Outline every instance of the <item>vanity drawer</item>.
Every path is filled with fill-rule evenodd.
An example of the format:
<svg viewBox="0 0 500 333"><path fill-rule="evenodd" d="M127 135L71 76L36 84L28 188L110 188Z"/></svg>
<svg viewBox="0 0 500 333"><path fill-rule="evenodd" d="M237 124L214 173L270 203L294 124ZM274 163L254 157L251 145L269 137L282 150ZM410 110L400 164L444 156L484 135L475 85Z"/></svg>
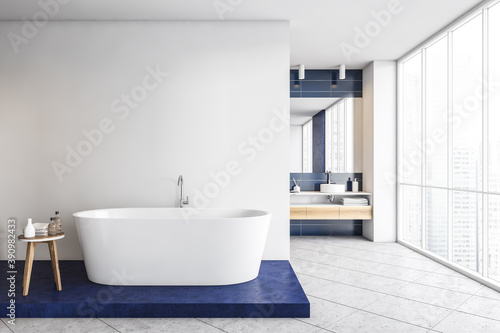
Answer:
<svg viewBox="0 0 500 333"><path fill-rule="evenodd" d="M307 219L339 219L339 207L330 207L326 206L328 207L307 207Z"/></svg>
<svg viewBox="0 0 500 333"><path fill-rule="evenodd" d="M370 206L353 206L347 207L343 206L345 207L340 207L339 216L340 219L372 219L372 207Z"/></svg>
<svg viewBox="0 0 500 333"><path fill-rule="evenodd" d="M307 217L307 207L290 207L290 219L306 219Z"/></svg>

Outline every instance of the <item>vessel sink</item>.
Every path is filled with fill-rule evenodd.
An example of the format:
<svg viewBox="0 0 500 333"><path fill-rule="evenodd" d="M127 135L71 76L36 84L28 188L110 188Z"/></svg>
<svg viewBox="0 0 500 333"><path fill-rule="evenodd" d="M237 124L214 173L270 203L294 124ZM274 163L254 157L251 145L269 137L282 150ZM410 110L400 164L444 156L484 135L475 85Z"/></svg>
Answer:
<svg viewBox="0 0 500 333"><path fill-rule="evenodd" d="M320 192L325 193L344 193L345 191L345 184L321 184L320 187Z"/></svg>

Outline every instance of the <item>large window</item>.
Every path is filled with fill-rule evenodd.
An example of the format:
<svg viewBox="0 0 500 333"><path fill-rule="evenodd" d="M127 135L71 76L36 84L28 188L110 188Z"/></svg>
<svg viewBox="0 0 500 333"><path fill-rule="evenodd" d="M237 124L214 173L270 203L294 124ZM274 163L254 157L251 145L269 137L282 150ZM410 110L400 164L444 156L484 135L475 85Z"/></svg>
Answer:
<svg viewBox="0 0 500 333"><path fill-rule="evenodd" d="M325 171L331 171L337 173L343 173L351 171L354 169L354 107L354 98L349 98L340 100L325 110Z"/></svg>
<svg viewBox="0 0 500 333"><path fill-rule="evenodd" d="M302 127L302 136L303 134L302 143L303 147L302 148L303 151L302 156L302 172L307 173L312 172L313 161L312 158L312 120L307 121Z"/></svg>
<svg viewBox="0 0 500 333"><path fill-rule="evenodd" d="M459 269L469 272L494 284L500 285L500 131L497 127L500 122L500 30L500 3L490 4L468 16L415 51L399 60L399 147L398 152L399 226L398 239L405 244L426 251L453 264Z"/></svg>

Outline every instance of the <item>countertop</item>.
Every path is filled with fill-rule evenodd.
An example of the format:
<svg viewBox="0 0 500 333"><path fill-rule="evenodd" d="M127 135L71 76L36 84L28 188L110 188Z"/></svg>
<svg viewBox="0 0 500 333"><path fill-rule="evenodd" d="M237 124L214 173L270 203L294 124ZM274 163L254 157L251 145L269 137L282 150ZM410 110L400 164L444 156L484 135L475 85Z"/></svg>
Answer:
<svg viewBox="0 0 500 333"><path fill-rule="evenodd" d="M339 193L325 193L318 191L301 191L300 193L296 193L290 192L290 195L295 196L317 196L322 195L329 196L327 195L344 196L358 196L356 195L363 196L370 196L373 194L369 192L361 192L363 191L357 192L351 192L351 191Z"/></svg>

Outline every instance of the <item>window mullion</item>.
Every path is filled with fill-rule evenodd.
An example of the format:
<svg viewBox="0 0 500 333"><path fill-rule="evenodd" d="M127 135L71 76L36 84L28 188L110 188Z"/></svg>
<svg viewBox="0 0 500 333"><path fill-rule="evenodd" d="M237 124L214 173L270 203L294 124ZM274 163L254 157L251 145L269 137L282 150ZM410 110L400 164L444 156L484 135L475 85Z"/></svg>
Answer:
<svg viewBox="0 0 500 333"><path fill-rule="evenodd" d="M427 240L426 233L426 193L425 189L426 181L426 144L425 146L426 138L426 55L427 53L424 47L421 54L421 82L420 86L421 92L421 137L421 183L421 210L422 240L422 249L426 249Z"/></svg>
<svg viewBox="0 0 500 333"><path fill-rule="evenodd" d="M489 178L489 133L488 129L489 113L488 97L489 85L489 35L488 25L489 17L489 9L483 9L483 52L482 95L483 99L482 106L483 124L482 128L483 132L482 153L483 157L482 162L483 169L482 186L482 192L488 192L489 188L488 182ZM481 194L483 210L482 219L482 273L484 278L488 278L488 224L489 220L488 203L488 195ZM478 260L480 256L478 253Z"/></svg>
<svg viewBox="0 0 500 333"><path fill-rule="evenodd" d="M447 221L448 225L448 260L452 262L453 244L453 191L451 190L453 187L453 129L452 125L453 113L453 41L453 32L449 31L448 34L448 71L447 75L448 85L448 115L447 128L448 148L447 169L448 175L447 179L448 189L448 217Z"/></svg>

